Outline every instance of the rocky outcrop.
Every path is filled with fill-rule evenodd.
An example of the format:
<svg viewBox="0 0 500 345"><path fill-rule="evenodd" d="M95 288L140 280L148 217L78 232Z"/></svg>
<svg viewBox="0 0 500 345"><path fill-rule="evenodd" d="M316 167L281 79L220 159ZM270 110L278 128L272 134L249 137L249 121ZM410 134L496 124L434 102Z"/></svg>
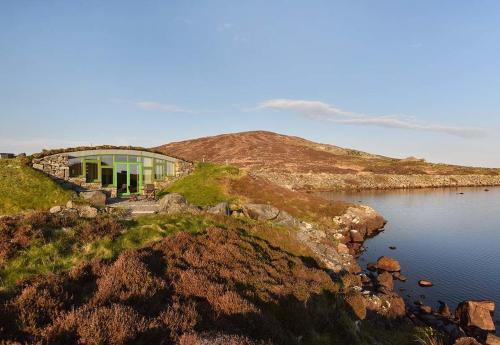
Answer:
<svg viewBox="0 0 500 345"><path fill-rule="evenodd" d="M265 221L272 221L278 224L289 226L293 226L301 224L300 222L285 211L279 209L271 205L265 204L245 204L242 210L245 216L252 219L256 220Z"/></svg>
<svg viewBox="0 0 500 345"><path fill-rule="evenodd" d="M181 194L175 193L171 193L166 195L160 199L159 204L158 212L160 213L167 214L172 215L170 214L189 213L200 213L200 208L199 208L188 203L188 202Z"/></svg>
<svg viewBox="0 0 500 345"><path fill-rule="evenodd" d="M80 194L79 194L83 199L83 200L87 202L91 205L95 207L104 207L106 204L107 197L105 193L99 190L93 190L95 191L90 191L80 192Z"/></svg>
<svg viewBox="0 0 500 345"><path fill-rule="evenodd" d="M208 208L207 207L206 212L211 214L230 215L231 213L231 211L228 202L222 202Z"/></svg>
<svg viewBox="0 0 500 345"><path fill-rule="evenodd" d="M475 328L488 332L494 332L496 328L492 317L495 307L495 302L484 300L471 300L469 301L465 301L459 304L455 312L455 315L459 321L461 326L468 329Z"/></svg>

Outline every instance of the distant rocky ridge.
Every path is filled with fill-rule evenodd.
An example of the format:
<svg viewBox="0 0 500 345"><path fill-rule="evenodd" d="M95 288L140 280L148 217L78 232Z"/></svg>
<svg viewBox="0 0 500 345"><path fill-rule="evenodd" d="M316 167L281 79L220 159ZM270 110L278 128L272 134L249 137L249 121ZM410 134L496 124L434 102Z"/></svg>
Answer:
<svg viewBox="0 0 500 345"><path fill-rule="evenodd" d="M453 165L428 163L424 160L411 157L404 159L391 158L325 144L320 144L297 137L284 135L263 131L255 131L221 135L171 143L154 148L162 153L179 157L191 161L203 161L234 165L250 171L256 175L267 179L277 184L291 189L316 191L323 190L418 188L458 186L491 186L500 185L500 169L467 167Z"/></svg>

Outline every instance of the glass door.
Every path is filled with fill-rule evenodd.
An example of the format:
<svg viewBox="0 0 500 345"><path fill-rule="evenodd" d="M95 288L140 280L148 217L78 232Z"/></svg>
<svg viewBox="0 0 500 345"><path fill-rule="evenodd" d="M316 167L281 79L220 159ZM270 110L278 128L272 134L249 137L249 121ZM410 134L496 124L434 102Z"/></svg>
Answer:
<svg viewBox="0 0 500 345"><path fill-rule="evenodd" d="M116 182L117 192L118 195L126 195L137 194L140 192L142 185L142 163L128 163L115 163L115 168L116 174L115 178Z"/></svg>
<svg viewBox="0 0 500 345"><path fill-rule="evenodd" d="M116 180L117 194L119 195L123 195L128 194L128 190L127 185L128 187L127 178L127 164L125 163L117 163L115 168L116 174Z"/></svg>
<svg viewBox="0 0 500 345"><path fill-rule="evenodd" d="M128 169L129 177L129 194L135 194L139 192L140 186L140 167L138 163L129 163L129 171Z"/></svg>

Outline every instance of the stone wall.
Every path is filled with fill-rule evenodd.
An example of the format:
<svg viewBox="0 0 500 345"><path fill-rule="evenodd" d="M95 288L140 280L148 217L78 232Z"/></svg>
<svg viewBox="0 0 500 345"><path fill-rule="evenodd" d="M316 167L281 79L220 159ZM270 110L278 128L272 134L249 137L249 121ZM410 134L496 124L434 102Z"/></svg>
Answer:
<svg viewBox="0 0 500 345"><path fill-rule="evenodd" d="M442 187L475 187L500 186L500 175L426 175L420 174L406 175L366 173L350 174L308 173L276 173L264 171L257 171L255 175L266 178L279 185L296 190L319 191L346 190L383 189L431 188Z"/></svg>
<svg viewBox="0 0 500 345"><path fill-rule="evenodd" d="M32 160L32 167L48 175L53 177L62 182L66 182L69 188L77 189L102 190L112 197L116 196L116 188L103 187L101 183L86 183L84 177L69 177L69 158L67 154L62 153L40 158L36 158ZM167 176L161 181L154 181L155 189L160 190L165 188L175 181L191 173L194 169L194 164L190 162L178 160L175 171L175 176Z"/></svg>

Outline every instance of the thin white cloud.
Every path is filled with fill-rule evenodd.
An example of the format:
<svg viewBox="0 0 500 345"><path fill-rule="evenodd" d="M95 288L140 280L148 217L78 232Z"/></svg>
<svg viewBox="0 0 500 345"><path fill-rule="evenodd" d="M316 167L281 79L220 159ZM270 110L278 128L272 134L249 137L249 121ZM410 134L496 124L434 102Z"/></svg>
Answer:
<svg viewBox="0 0 500 345"><path fill-rule="evenodd" d="M341 124L379 126L380 127L444 133L465 138L475 138L486 136L486 131L481 128L463 127L447 126L436 124L420 122L416 120L393 116L372 116L343 110L326 103L318 101L283 99L271 99L260 104L257 109L289 110L294 111L307 118L329 121Z"/></svg>
<svg viewBox="0 0 500 345"><path fill-rule="evenodd" d="M194 111L183 108L176 105L159 103L160 102L144 101L138 101L140 102L135 102L135 105L140 108L145 110L149 110L165 112L174 113L195 113Z"/></svg>
<svg viewBox="0 0 500 345"><path fill-rule="evenodd" d="M232 23L226 22L225 22L220 25L219 25L217 30L220 31L225 31L229 30L233 27Z"/></svg>

